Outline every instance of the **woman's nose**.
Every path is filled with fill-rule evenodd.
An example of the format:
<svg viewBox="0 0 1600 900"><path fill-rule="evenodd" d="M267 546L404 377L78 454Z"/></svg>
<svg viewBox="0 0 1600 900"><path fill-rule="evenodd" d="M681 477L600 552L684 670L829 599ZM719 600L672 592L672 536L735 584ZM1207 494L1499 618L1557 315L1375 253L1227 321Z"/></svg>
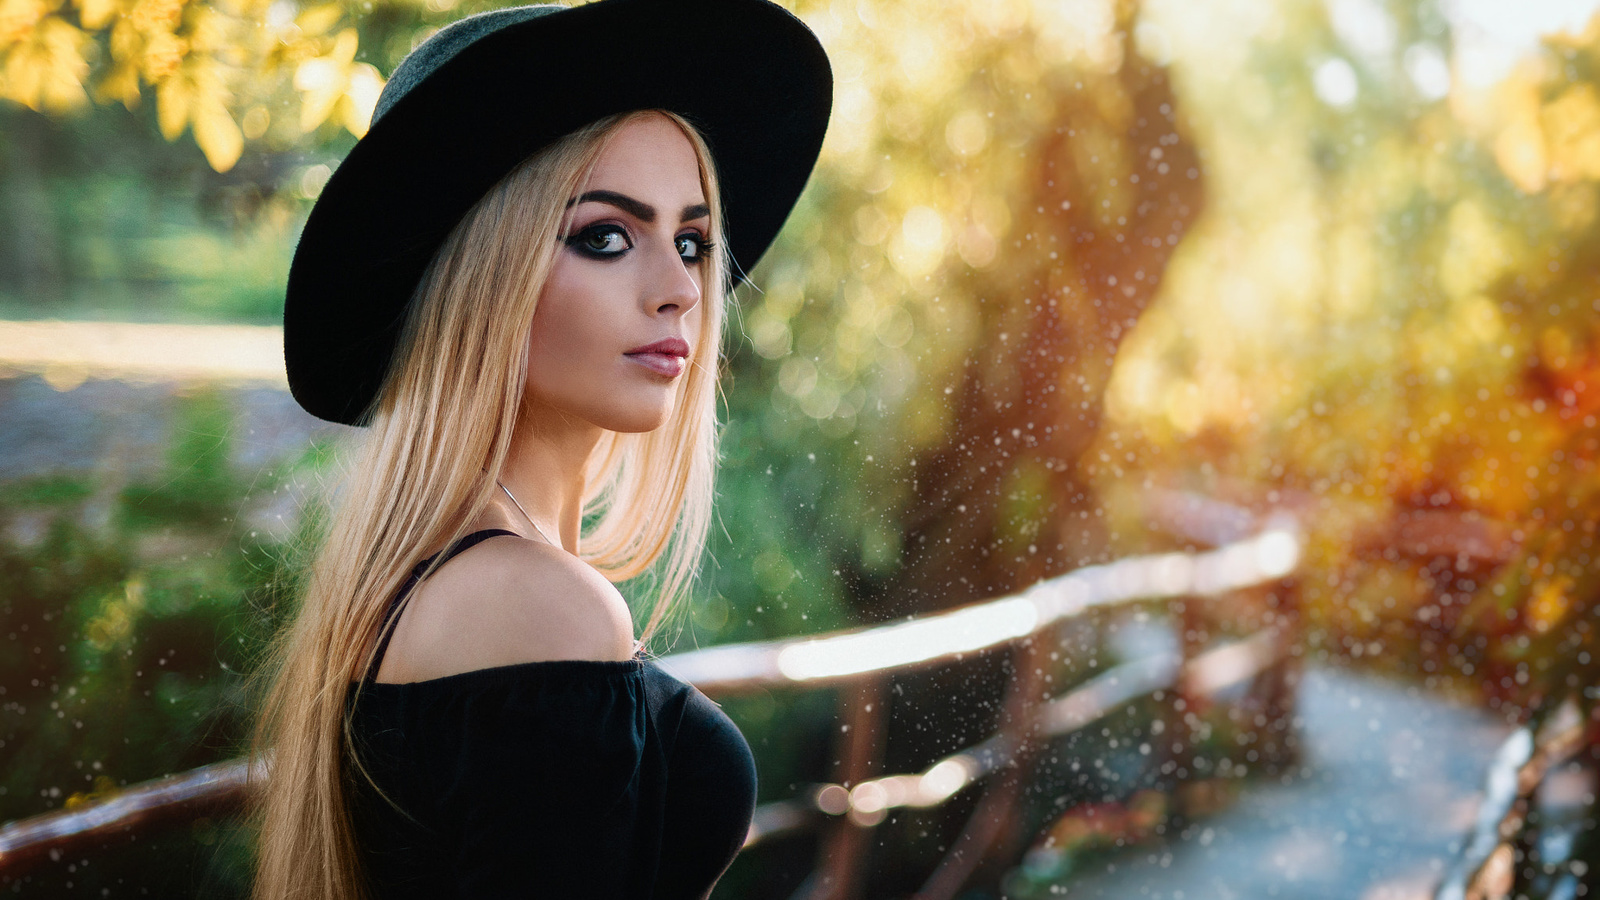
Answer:
<svg viewBox="0 0 1600 900"><path fill-rule="evenodd" d="M651 312L662 313L669 312L686 313L700 302L702 292L700 264L686 263L677 251L675 239L667 244L667 251L657 255L662 259L652 279L652 289L647 296Z"/></svg>

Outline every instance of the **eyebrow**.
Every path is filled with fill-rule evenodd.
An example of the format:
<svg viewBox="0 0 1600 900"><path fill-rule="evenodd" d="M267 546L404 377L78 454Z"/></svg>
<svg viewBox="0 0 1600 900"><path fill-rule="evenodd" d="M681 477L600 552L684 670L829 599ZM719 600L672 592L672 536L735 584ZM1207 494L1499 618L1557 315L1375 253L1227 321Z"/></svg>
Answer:
<svg viewBox="0 0 1600 900"><path fill-rule="evenodd" d="M596 190L586 192L568 202L568 208L584 202L599 202L614 206L647 223L652 223L656 220L657 212L654 207L626 195L608 190ZM705 204L694 204L683 208L680 221L685 222L709 216L710 208Z"/></svg>

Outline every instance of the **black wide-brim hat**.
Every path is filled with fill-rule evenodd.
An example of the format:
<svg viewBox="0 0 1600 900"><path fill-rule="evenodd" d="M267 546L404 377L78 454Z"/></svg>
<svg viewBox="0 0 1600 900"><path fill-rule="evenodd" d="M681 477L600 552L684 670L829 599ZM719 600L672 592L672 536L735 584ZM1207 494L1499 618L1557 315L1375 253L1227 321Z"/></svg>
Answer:
<svg viewBox="0 0 1600 900"><path fill-rule="evenodd" d="M803 188L817 159L831 107L832 76L824 49L797 17L767 0L601 0L580 7L518 7L481 14L451 24L423 43L397 67L380 97L371 127L327 182L304 227L289 274L284 313L284 348L289 387L302 408L327 421L361 425L391 364L411 299L431 259L466 212L518 163L565 134L610 114L642 109L666 109L696 125L710 148L718 176L726 224L724 240L735 273L749 272L772 242Z"/></svg>

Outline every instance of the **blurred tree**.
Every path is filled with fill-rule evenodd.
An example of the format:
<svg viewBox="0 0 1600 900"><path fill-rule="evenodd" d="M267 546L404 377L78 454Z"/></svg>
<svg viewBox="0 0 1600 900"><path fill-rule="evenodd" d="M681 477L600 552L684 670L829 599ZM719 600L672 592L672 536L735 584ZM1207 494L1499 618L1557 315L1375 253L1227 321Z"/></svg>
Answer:
<svg viewBox="0 0 1600 900"><path fill-rule="evenodd" d="M768 446L747 467L723 472L728 483L765 471L793 489L784 504L792 540L808 541L860 622L926 612L1007 592L1106 555L1099 499L1082 478L1081 459L1097 429L1114 356L1161 284L1167 260L1203 207L1201 164L1165 69L1142 56L1132 38L1139 6L1128 1L1064 5L1002 2L963 5L930 17L918 3L800 4L838 64L835 119L811 195L755 279L765 290L745 300L748 345L732 356L731 432L758 427ZM992 657L930 676L911 676L852 698L850 705L888 705L886 740L888 771L917 770L939 755L987 736L996 726L1009 671L1004 658ZM903 893L928 871L958 819L931 826L941 839L920 840L909 825L880 841L883 874L868 892ZM859 852L834 843L825 857Z"/></svg>
<svg viewBox="0 0 1600 900"><path fill-rule="evenodd" d="M383 81L375 66L355 59L359 39L343 5L336 2L307 7L257 0L6 0L0 11L0 95L33 109L60 115L78 110L91 102L119 102L131 110L153 94L161 134L170 142L189 130L212 168L225 172L238 162L246 139L293 143L331 119L355 135L364 134Z"/></svg>
<svg viewBox="0 0 1600 900"><path fill-rule="evenodd" d="M1500 277L1490 289L1502 312L1516 324L1506 405L1515 407L1514 436L1498 450L1505 470L1477 477L1492 487L1525 535L1520 554L1473 598L1457 629L1488 635L1487 661L1481 674L1487 694L1516 708L1549 708L1569 697L1592 710L1600 677L1600 652L1592 622L1600 607L1600 578L1595 569L1595 536L1600 527L1600 426L1600 298L1600 61L1600 18L1595 18L1582 34L1553 36L1539 55L1504 84L1495 157L1508 177L1525 192L1527 264Z"/></svg>
<svg viewBox="0 0 1600 900"><path fill-rule="evenodd" d="M912 4L882 3L859 9L862 27L845 26L838 2L810 15L841 61L837 119L810 204L765 264L764 295L750 299L747 322L756 356L736 355L735 364L773 385L767 410L755 412L776 444L823 444L857 489L826 493L813 520L859 611L875 619L934 609L1008 590L1104 554L1095 500L1077 474L1077 463L1097 425L1115 351L1159 286L1165 262L1202 206L1200 166L1164 70L1139 56L1130 37L1137 5L1107 2L1064 11L1021 3L981 4L929 18Z"/></svg>
<svg viewBox="0 0 1600 900"><path fill-rule="evenodd" d="M1450 64L1454 23L1432 2L1387 5L1308 2L1208 18L1177 4L1154 4L1143 25L1170 48L1186 108L1202 125L1213 189L1211 212L1173 262L1168 289L1119 359L1099 448L1109 454L1117 441L1141 447L1138 464L1121 473L1091 457L1092 481L1107 496L1124 496L1144 477L1230 495L1255 506L1298 505L1313 543L1304 593L1319 638L1330 649L1479 695L1514 717L1592 681L1589 619L1600 587L1590 573L1600 510L1595 469L1600 339L1596 321L1600 132L1600 26L1548 38L1539 52L1491 84ZM1428 547L1404 546L1400 536L1448 519L1462 524ZM1247 52L1216 53L1222 34L1243 39ZM1135 503L1116 527L1136 535Z"/></svg>

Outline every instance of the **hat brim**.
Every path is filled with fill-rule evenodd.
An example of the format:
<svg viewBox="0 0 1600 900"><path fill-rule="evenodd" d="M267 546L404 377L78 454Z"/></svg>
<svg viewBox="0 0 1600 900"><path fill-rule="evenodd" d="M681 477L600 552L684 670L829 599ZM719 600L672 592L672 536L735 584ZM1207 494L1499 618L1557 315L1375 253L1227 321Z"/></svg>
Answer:
<svg viewBox="0 0 1600 900"><path fill-rule="evenodd" d="M702 132L715 161L726 219L725 240L736 274L752 269L778 232L813 170L831 109L832 79L825 52L809 29L789 12L765 0L606 0L511 24L468 45L400 98L355 146L326 184L302 232L289 275L284 314L285 361L291 393L304 409L325 420L357 425L370 408L393 356L410 299L432 257L465 213L513 167L555 139L606 115L638 109L666 109L684 116Z"/></svg>

